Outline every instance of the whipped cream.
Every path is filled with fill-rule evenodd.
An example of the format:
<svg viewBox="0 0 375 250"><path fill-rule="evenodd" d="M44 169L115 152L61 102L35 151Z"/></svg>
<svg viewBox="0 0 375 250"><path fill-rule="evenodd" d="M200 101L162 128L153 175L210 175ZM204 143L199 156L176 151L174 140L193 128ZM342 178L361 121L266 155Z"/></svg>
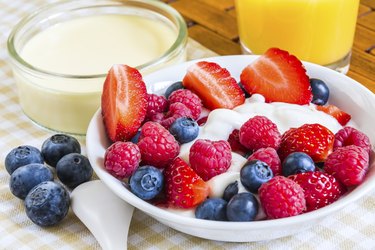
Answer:
<svg viewBox="0 0 375 250"><path fill-rule="evenodd" d="M199 139L209 139L214 141L221 140L227 140L230 134L234 129L238 129L249 119L257 115L265 116L277 125L279 132L282 134L290 128L296 128L306 124L318 123L326 127L335 133L342 128L342 127L335 118L321 111L316 110L314 104L306 105L301 105L278 102L266 103L264 97L258 94L254 94L250 98L246 99L245 103L231 110L227 109L217 109L210 112L206 123L200 127L199 135L194 141L181 145L179 157L189 163L189 156L190 148L195 141ZM210 189L209 197L222 197L225 188L231 183L237 180L239 185L239 192L247 192L240 182L240 170L247 160L247 159L236 153L232 152L232 160L230 168L226 172L212 178L207 182ZM170 211L185 216L194 217L194 208L190 209L165 208ZM260 208L256 219L260 219L265 218L263 211ZM352 124L347 125L354 126Z"/></svg>

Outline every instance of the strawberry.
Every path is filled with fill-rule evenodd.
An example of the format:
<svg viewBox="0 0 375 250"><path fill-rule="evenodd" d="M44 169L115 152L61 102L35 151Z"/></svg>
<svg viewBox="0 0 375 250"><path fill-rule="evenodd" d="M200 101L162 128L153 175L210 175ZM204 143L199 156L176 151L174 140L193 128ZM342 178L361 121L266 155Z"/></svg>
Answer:
<svg viewBox="0 0 375 250"><path fill-rule="evenodd" d="M316 162L323 162L332 151L333 149L334 138L334 134L330 130L324 126L319 124L305 124L300 127L291 129L285 132L282 137L280 147L278 151L281 160L283 161L290 153L295 152L303 152L307 154Z"/></svg>
<svg viewBox="0 0 375 250"><path fill-rule="evenodd" d="M311 211L323 207L332 203L342 196L346 192L346 188L338 181L333 176L326 173L315 171L317 172L307 172L295 174L288 177L297 183L303 188L306 201L306 211Z"/></svg>
<svg viewBox="0 0 375 250"><path fill-rule="evenodd" d="M245 99L244 93L238 85L236 81L230 74L228 70L213 62L201 61L189 67L186 74L183 79L183 86L198 95L205 107L211 110L218 108L223 108L232 109L235 107L244 103Z"/></svg>
<svg viewBox="0 0 375 250"><path fill-rule="evenodd" d="M241 83L249 94L262 94L265 98L266 102L284 102L304 105L310 103L313 97L310 82L305 69L300 60L286 51L275 48L270 48L265 54L261 56L255 61L244 68L240 76Z"/></svg>
<svg viewBox="0 0 375 250"><path fill-rule="evenodd" d="M197 175L191 167L184 161L181 158L177 157L166 167L164 171L165 183L165 191L168 204L169 204L175 207L186 208L190 208L195 206L204 201L208 195L209 191L209 187L207 183L203 179Z"/></svg>
<svg viewBox="0 0 375 250"><path fill-rule="evenodd" d="M334 105L330 104L331 105L323 105L325 106L317 105L316 108L317 110L322 111L332 116L343 126L345 126L351 119L351 115L341 110L341 109Z"/></svg>
<svg viewBox="0 0 375 250"><path fill-rule="evenodd" d="M101 98L101 111L106 133L110 140L114 142L119 141L129 140L136 134L144 119L147 111L147 96L146 87L141 75L137 69L124 65L117 64L117 65L112 66L108 73L103 86L103 90Z"/></svg>

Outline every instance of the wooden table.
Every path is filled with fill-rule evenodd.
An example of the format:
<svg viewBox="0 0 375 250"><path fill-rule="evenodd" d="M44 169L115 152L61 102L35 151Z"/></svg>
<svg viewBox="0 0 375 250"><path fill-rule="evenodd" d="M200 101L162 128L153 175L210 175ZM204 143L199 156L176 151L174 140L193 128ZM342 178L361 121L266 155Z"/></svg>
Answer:
<svg viewBox="0 0 375 250"><path fill-rule="evenodd" d="M185 19L188 25L189 36L220 55L224 55L241 54L236 18L236 13L233 0L163 0L179 11ZM364 85L375 93L375 0L361 0L358 13L358 18L350 68L348 75Z"/></svg>

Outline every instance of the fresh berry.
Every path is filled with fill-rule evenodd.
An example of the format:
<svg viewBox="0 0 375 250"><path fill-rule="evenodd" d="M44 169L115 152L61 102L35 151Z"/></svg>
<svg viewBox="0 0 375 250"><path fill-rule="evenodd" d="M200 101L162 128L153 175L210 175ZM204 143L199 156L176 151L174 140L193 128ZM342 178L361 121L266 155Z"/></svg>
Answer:
<svg viewBox="0 0 375 250"><path fill-rule="evenodd" d="M165 113L157 113L153 114L150 118L149 116L148 118L144 120L144 122L149 121L157 122L158 123L162 123L162 122L165 118Z"/></svg>
<svg viewBox="0 0 375 250"><path fill-rule="evenodd" d="M69 188L73 189L79 185L90 180L93 174L93 170L89 161L87 157L81 154L75 153L70 153L61 158L58 162L56 166L56 173L59 180Z"/></svg>
<svg viewBox="0 0 375 250"><path fill-rule="evenodd" d="M310 81L313 97L311 102L317 105L325 105L327 102L328 101L330 92L328 87L325 82L319 79L313 78L311 78Z"/></svg>
<svg viewBox="0 0 375 250"><path fill-rule="evenodd" d="M164 171L165 183L165 192L167 199L168 203L173 206L183 208L190 208L195 206L199 204L204 201L207 197L209 192L209 187L207 183L200 177L194 171L186 162L181 159L182 158L177 157L166 167Z"/></svg>
<svg viewBox="0 0 375 250"><path fill-rule="evenodd" d="M279 147L281 139L281 135L276 125L270 120L267 117L258 115L251 118L247 121L240 127L239 134L240 143L250 150L257 150L261 148L271 147L277 149Z"/></svg>
<svg viewBox="0 0 375 250"><path fill-rule="evenodd" d="M230 74L228 70L213 62L202 61L192 65L187 69L187 73L183 79L183 84L185 88L189 89L198 95L202 101L203 105L207 108L211 110L219 108L223 108L232 109L237 106L243 104L245 100L244 94L234 78Z"/></svg>
<svg viewBox="0 0 375 250"><path fill-rule="evenodd" d="M164 96L168 99L171 94L175 91L181 89L185 88L184 87L182 83L182 81L178 81L174 83L169 86L166 90Z"/></svg>
<svg viewBox="0 0 375 250"><path fill-rule="evenodd" d="M312 211L330 204L337 200L344 194L346 190L344 186L339 182L331 175L321 172L317 171L315 172L307 172L289 176L288 178L294 181L300 185L304 191L304 195L306 200L306 211Z"/></svg>
<svg viewBox="0 0 375 250"><path fill-rule="evenodd" d="M12 194L21 199L25 199L29 191L34 187L44 181L53 181L53 172L48 167L43 164L37 163L31 163L18 168L11 174L9 186Z"/></svg>
<svg viewBox="0 0 375 250"><path fill-rule="evenodd" d="M219 174L226 172L230 166L232 157L230 145L227 141L221 140L217 141L213 141L205 139L197 139L193 144L190 149L189 157L189 161L192 168L202 179L206 181Z"/></svg>
<svg viewBox="0 0 375 250"><path fill-rule="evenodd" d="M335 135L334 144L333 146L334 150L339 147L342 147L351 145L355 145L364 148L369 154L371 150L371 143L367 135L360 131L352 127L348 127L341 128Z"/></svg>
<svg viewBox="0 0 375 250"><path fill-rule="evenodd" d="M188 109L190 109L192 116L193 119L195 120L199 118L202 111L202 102L200 98L195 94L191 91L187 89L180 89L175 91L170 95L168 99L171 104L177 102L183 103Z"/></svg>
<svg viewBox="0 0 375 250"><path fill-rule="evenodd" d="M69 192L60 184L56 182L51 181L47 181L39 184L32 189L30 191L26 197L24 203L27 216L29 217L31 221L40 226L51 226L56 224L66 217L68 213L70 204L70 199Z"/></svg>
<svg viewBox="0 0 375 250"><path fill-rule="evenodd" d="M197 120L198 125L201 126L202 126L207 122L208 116L203 116L205 117L201 117L201 118Z"/></svg>
<svg viewBox="0 0 375 250"><path fill-rule="evenodd" d="M107 171L114 176L119 179L127 178L131 176L138 167L140 163L141 159L141 153L139 147L135 144L131 142L121 142L119 141L114 143L109 147L107 149L104 156L104 166Z"/></svg>
<svg viewBox="0 0 375 250"><path fill-rule="evenodd" d="M259 198L265 213L269 219L274 219L288 217L297 215L302 213L306 208L306 201L304 195L304 191L299 184L288 178L283 176L276 176L267 182L262 185L259 190Z"/></svg>
<svg viewBox="0 0 375 250"><path fill-rule="evenodd" d="M19 146L13 149L6 155L5 160L5 167L8 173L11 174L18 168L25 165L32 163L36 163L43 164L44 162L43 157L40 151L40 150L35 147L28 145L22 145L24 146Z"/></svg>
<svg viewBox="0 0 375 250"><path fill-rule="evenodd" d="M338 180L346 186L349 187L358 185L362 183L368 171L369 167L369 156L368 152L364 149L358 146L354 145L348 145L350 146L340 147L330 154L324 164L324 169L327 173L332 175Z"/></svg>
<svg viewBox="0 0 375 250"><path fill-rule="evenodd" d="M259 160L265 162L270 168L271 169L274 176L282 174L281 173L281 162L276 150L274 148L268 147L266 148L262 148L257 150L248 157L248 160Z"/></svg>
<svg viewBox="0 0 375 250"><path fill-rule="evenodd" d="M163 119L160 123L161 125L167 129L174 123L176 119L183 117L188 117L192 118L193 117L189 108L184 105L184 104L179 102L175 102L175 103L170 104L169 109L167 113Z"/></svg>
<svg viewBox="0 0 375 250"><path fill-rule="evenodd" d="M311 103L312 97L312 93L309 78L304 67L300 61L294 56L285 51L276 48L272 48L267 51L255 61L244 68L240 76L241 82L249 94L262 94L265 98L266 102L282 102L300 104L302 105Z"/></svg>
<svg viewBox="0 0 375 250"><path fill-rule="evenodd" d="M244 166L241 168L240 173L240 180L242 184L246 189L252 193L257 193L260 186L264 183L270 180L273 176L272 170L270 168L267 164L259 160L253 160L246 162Z"/></svg>
<svg viewBox="0 0 375 250"><path fill-rule="evenodd" d="M142 123L146 115L147 109L147 97L146 86L142 79L141 75L137 69L124 65L117 64L111 67L104 82L101 100L101 110L106 133L112 142L130 140L135 135Z"/></svg>
<svg viewBox="0 0 375 250"><path fill-rule="evenodd" d="M197 122L191 118L187 117L182 117L177 119L176 119L174 123L170 126L169 130L170 132L180 144L187 143L194 140L198 135L199 132L199 128Z"/></svg>
<svg viewBox="0 0 375 250"><path fill-rule="evenodd" d="M132 137L130 141L135 144L137 144L139 140L140 135L140 131L141 130L137 131L137 133Z"/></svg>
<svg viewBox="0 0 375 250"><path fill-rule="evenodd" d="M140 198L144 200L148 200L152 199L158 195L161 191L163 187L164 183L164 177L162 171L159 169L149 165L145 165L138 168L136 170L129 180L129 185L131 192Z"/></svg>
<svg viewBox="0 0 375 250"><path fill-rule="evenodd" d="M71 136L64 134L55 134L45 140L42 145L41 152L46 163L52 167L56 167L57 162L64 156L70 153L81 153L81 148L80 144L77 139Z"/></svg>
<svg viewBox="0 0 375 250"><path fill-rule="evenodd" d="M311 157L307 154L302 152L294 152L290 154L284 159L284 160L282 164L282 174L287 177L298 173L309 172L315 171L315 166L314 162Z"/></svg>
<svg viewBox="0 0 375 250"><path fill-rule="evenodd" d="M227 221L226 211L227 201L221 198L209 198L204 201L200 204L198 205L195 211L195 217L201 219L209 220L222 221Z"/></svg>
<svg viewBox="0 0 375 250"><path fill-rule="evenodd" d="M227 213L227 217L229 221L253 221L255 218L257 214L259 209L259 205L258 201L252 193L248 193L244 192L243 193L239 193L233 196L230 200L227 205L226 211Z"/></svg>
<svg viewBox="0 0 375 250"><path fill-rule="evenodd" d="M330 105L326 105L322 106L317 105L316 108L318 110L324 112L333 117L341 124L339 125L345 126L351 119L351 115L342 110L336 106L331 104Z"/></svg>
<svg viewBox="0 0 375 250"><path fill-rule="evenodd" d="M227 201L228 201L235 195L239 192L238 181L235 181L231 183L224 189L223 195L223 199Z"/></svg>
<svg viewBox="0 0 375 250"><path fill-rule="evenodd" d="M169 131L159 124L154 122L146 122L141 129L141 133L138 144L141 153L142 163L145 164L154 166L158 168L163 168L167 165L178 155L179 151L179 145L175 138L171 135Z"/></svg>
<svg viewBox="0 0 375 250"><path fill-rule="evenodd" d="M287 131L283 134L279 150L278 151L281 160L283 161L290 153L297 152L303 152L307 154L316 162L320 162L325 161L328 155L332 152L334 139L334 135L329 129L322 125L318 124L305 124L297 128L293 128Z"/></svg>
<svg viewBox="0 0 375 250"><path fill-rule="evenodd" d="M239 131L238 129L234 129L229 136L227 140L231 147L231 149L232 151L237 153L241 155L245 155L247 153L248 149L240 143L239 135Z"/></svg>
<svg viewBox="0 0 375 250"><path fill-rule="evenodd" d="M154 94L147 94L147 106L146 119L150 120L155 114L160 113L166 112L168 108L168 100L163 96L158 95Z"/></svg>

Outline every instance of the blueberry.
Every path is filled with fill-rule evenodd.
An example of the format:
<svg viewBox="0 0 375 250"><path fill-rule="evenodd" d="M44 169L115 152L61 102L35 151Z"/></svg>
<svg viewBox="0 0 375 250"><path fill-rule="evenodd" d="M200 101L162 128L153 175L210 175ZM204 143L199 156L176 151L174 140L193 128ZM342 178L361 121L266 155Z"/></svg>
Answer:
<svg viewBox="0 0 375 250"><path fill-rule="evenodd" d="M18 168L11 174L9 186L12 194L21 199L25 199L29 191L34 187L44 181L53 181L53 172L48 167L43 164L37 163L31 163L24 166Z"/></svg>
<svg viewBox="0 0 375 250"><path fill-rule="evenodd" d="M323 105L327 103L329 96L330 92L328 87L325 82L319 79L312 78L310 79L310 83L312 90L313 98L311 102L317 105Z"/></svg>
<svg viewBox="0 0 375 250"><path fill-rule="evenodd" d="M89 161L88 158L78 153L71 153L62 157L58 162L56 166L56 173L59 180L69 188L73 189L79 185L90 180L93 174L93 170Z"/></svg>
<svg viewBox="0 0 375 250"><path fill-rule="evenodd" d="M164 177L161 170L155 167L149 165L145 165L138 168L136 170L130 178L129 180L129 184L131 192L140 198L144 200L149 200L153 198L158 195L161 191L163 187L164 183Z"/></svg>
<svg viewBox="0 0 375 250"><path fill-rule="evenodd" d="M32 146L26 145L22 145L24 146L19 146L11 150L7 155L5 159L5 167L8 173L11 174L18 168L25 165L32 163L38 163L43 164L44 162L42 155L39 149L36 148Z"/></svg>
<svg viewBox="0 0 375 250"><path fill-rule="evenodd" d="M314 162L310 156L305 153L301 152L295 152L290 154L285 158L285 159L282 164L282 174L287 177L287 176L310 171L314 171L315 170L315 166Z"/></svg>
<svg viewBox="0 0 375 250"><path fill-rule="evenodd" d="M225 189L223 195L223 199L227 201L229 201L234 195L238 193L239 190L238 185L238 181L236 181L234 182L229 184Z"/></svg>
<svg viewBox="0 0 375 250"><path fill-rule="evenodd" d="M241 89L244 93L245 94L245 98L249 98L251 96L246 90L241 82L238 82L238 84Z"/></svg>
<svg viewBox="0 0 375 250"><path fill-rule="evenodd" d="M207 199L199 205L197 207L195 211L195 214L196 218L208 220L223 221L227 221L226 212L227 201L223 199L219 198L211 198Z"/></svg>
<svg viewBox="0 0 375 250"><path fill-rule="evenodd" d="M259 205L258 201L252 193L243 192L243 193L236 194L228 203L227 206L227 212L226 210L227 217L229 221L253 221L257 214L258 213Z"/></svg>
<svg viewBox="0 0 375 250"><path fill-rule="evenodd" d="M199 127L196 121L191 118L186 117L183 117L176 119L172 124L169 129L170 132L180 144L186 143L194 140L198 135L199 131Z"/></svg>
<svg viewBox="0 0 375 250"><path fill-rule="evenodd" d="M70 197L68 192L61 184L51 181L47 181L41 183L33 188L26 197L24 202L27 216L31 219L31 221L40 226L51 226L56 224L62 220L67 214L69 209L70 203Z"/></svg>
<svg viewBox="0 0 375 250"><path fill-rule="evenodd" d="M132 141L135 145L136 144L138 143L141 132L140 130L138 131L137 132L131 139L131 143Z"/></svg>
<svg viewBox="0 0 375 250"><path fill-rule="evenodd" d="M57 162L65 155L69 154L70 153L81 153L81 148L79 143L78 140L71 136L63 134L55 134L43 142L41 151L45 161L47 164L53 167L56 167Z"/></svg>
<svg viewBox="0 0 375 250"><path fill-rule="evenodd" d="M273 173L269 166L264 162L259 160L251 160L247 162L246 162L244 166L241 168L240 173L240 179L243 186L249 191L253 193L257 193L260 186L264 183L268 181L273 177Z"/></svg>
<svg viewBox="0 0 375 250"><path fill-rule="evenodd" d="M184 88L182 82L180 81L178 81L174 83L169 86L166 90L164 96L168 99L171 94L172 93L177 90L179 89L183 89Z"/></svg>

